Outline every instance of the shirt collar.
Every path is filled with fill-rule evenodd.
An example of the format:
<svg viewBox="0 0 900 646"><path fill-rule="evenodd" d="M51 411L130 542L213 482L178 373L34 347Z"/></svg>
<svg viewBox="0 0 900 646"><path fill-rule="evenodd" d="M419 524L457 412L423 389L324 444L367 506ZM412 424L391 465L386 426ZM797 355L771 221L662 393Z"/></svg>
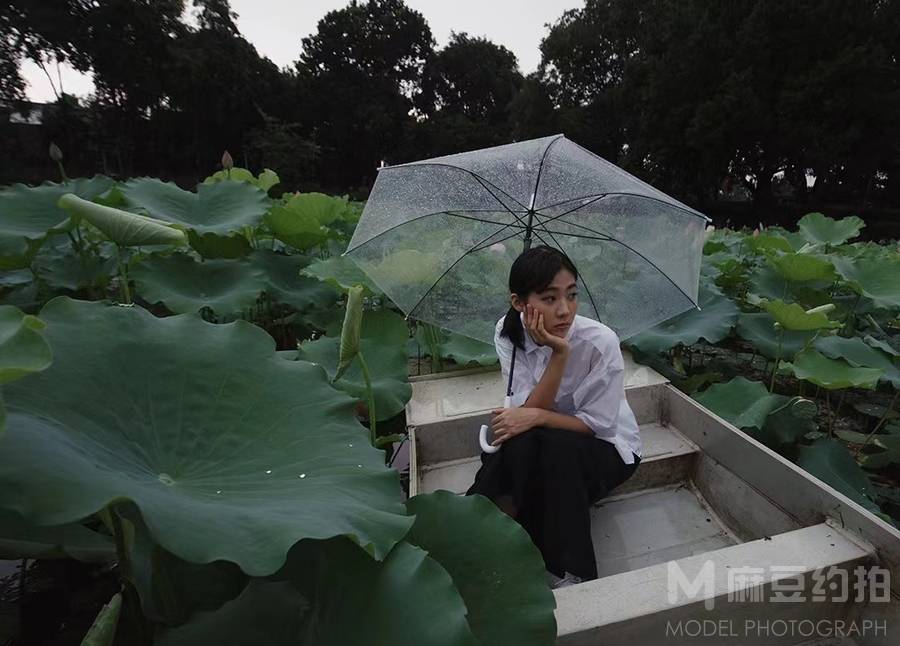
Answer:
<svg viewBox="0 0 900 646"><path fill-rule="evenodd" d="M524 334L524 344L526 353L530 353L535 350L545 346L540 346L535 343L527 331L525 323L525 317L523 312L520 312L520 321L521 321ZM564 338L568 341L570 340L577 324L578 316L577 313Z"/></svg>

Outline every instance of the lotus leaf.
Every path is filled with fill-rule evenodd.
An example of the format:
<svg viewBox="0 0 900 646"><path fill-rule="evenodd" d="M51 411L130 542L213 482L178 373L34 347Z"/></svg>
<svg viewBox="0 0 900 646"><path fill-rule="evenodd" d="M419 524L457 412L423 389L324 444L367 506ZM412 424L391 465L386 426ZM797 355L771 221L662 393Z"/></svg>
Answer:
<svg viewBox="0 0 900 646"><path fill-rule="evenodd" d="M290 306L299 311L304 311L317 307L333 307L337 302L341 292L331 285L318 279L300 274L300 270L310 265L310 258L301 254L288 255L265 250L255 250L250 257L250 262L263 271L265 282L265 290L271 299Z"/></svg>
<svg viewBox="0 0 900 646"><path fill-rule="evenodd" d="M63 558L72 558L88 562L102 562L114 558L115 550L111 537L91 530L77 522L63 525L41 526L29 523L16 512L0 510L0 559L38 558L42 559Z"/></svg>
<svg viewBox="0 0 900 646"><path fill-rule="evenodd" d="M854 216L836 220L828 217L821 213L816 212L807 214L798 221L798 231L808 242L835 245L839 245L859 235L860 231L865 225L864 221Z"/></svg>
<svg viewBox="0 0 900 646"><path fill-rule="evenodd" d="M796 463L811 474L870 511L880 513L880 509L873 499L875 495L871 482L844 445L832 438L822 438L809 445L800 445Z"/></svg>
<svg viewBox="0 0 900 646"><path fill-rule="evenodd" d="M408 328L403 318L391 311L382 310L364 312L360 340L360 349L370 367L372 386L374 392L377 421L382 421L396 415L402 411L411 397L412 390L408 380L408 369L406 351ZM301 343L298 353L299 358L320 364L331 380L335 377L340 355L340 336L324 336L316 340ZM344 391L358 400L367 401L367 392L364 378L359 362L352 362L342 376L334 383L334 387Z"/></svg>
<svg viewBox="0 0 900 646"><path fill-rule="evenodd" d="M814 349L806 349L796 355L793 361L793 370L797 378L804 379L825 389L836 389L854 387L874 389L878 381L884 374L883 369L853 368L842 360L830 359Z"/></svg>
<svg viewBox="0 0 900 646"><path fill-rule="evenodd" d="M764 234L765 233L754 236L747 236L745 240L748 246L756 253L764 253L776 251L780 251L789 253L794 250L789 241L783 237L778 235Z"/></svg>
<svg viewBox="0 0 900 646"><path fill-rule="evenodd" d="M200 234L209 233L224 235L240 230L245 226L255 226L259 224L271 203L265 192L249 184L238 182L222 182L198 185L196 193L184 190L173 184L150 178L129 180L121 189L129 207L143 209L149 216L166 222L182 225Z"/></svg>
<svg viewBox="0 0 900 646"><path fill-rule="evenodd" d="M243 168L235 167L228 170L224 170L218 171L204 180L203 184L212 184L224 181L245 182L255 186L267 192L272 187L280 183L280 178L275 172L269 169L264 169L257 178L248 170Z"/></svg>
<svg viewBox="0 0 900 646"><path fill-rule="evenodd" d="M284 202L273 207L266 216L266 222L279 240L298 249L304 250L319 245L332 235L327 227L333 223L347 218L350 210L346 200L319 193L298 193L287 198Z"/></svg>
<svg viewBox="0 0 900 646"><path fill-rule="evenodd" d="M153 542L136 509L130 506L125 509L122 521L127 528L131 572L131 580L140 595L143 614L154 621L170 625L183 624L193 612L214 610L238 596L247 584L248 578L235 563L219 560L205 564L185 562Z"/></svg>
<svg viewBox="0 0 900 646"><path fill-rule="evenodd" d="M770 394L762 383L748 380L739 376L724 384L713 384L705 391L694 396L695 400L713 412L739 428L762 428L769 413L786 403L790 399L785 396Z"/></svg>
<svg viewBox="0 0 900 646"><path fill-rule="evenodd" d="M132 246L170 244L177 245L187 242L184 232L166 223L153 218L94 203L68 192L59 199L58 206L77 218L86 220L119 246Z"/></svg>
<svg viewBox="0 0 900 646"><path fill-rule="evenodd" d="M779 274L787 280L801 282L816 280L833 281L836 277L833 265L828 261L813 255L798 253L787 253L774 258L770 262Z"/></svg>
<svg viewBox="0 0 900 646"><path fill-rule="evenodd" d="M536 645L553 643L556 635L555 597L546 584L543 557L522 527L483 496L459 496L444 490L416 496L406 502L409 513L415 515L416 520L406 540L422 549L439 562L452 578L468 610L468 623L480 644L499 644Z"/></svg>
<svg viewBox="0 0 900 646"><path fill-rule="evenodd" d="M473 363L482 366L494 365L499 361L493 345L459 334L451 332L441 344L441 354L445 357L453 359L459 366L467 366Z"/></svg>
<svg viewBox="0 0 900 646"><path fill-rule="evenodd" d="M308 643L303 639L307 629L309 604L290 581L268 581L264 579L253 579L236 599L225 604L217 611L196 613L188 624L163 632L154 642L159 646L218 646L226 644L264 644L268 646L292 646Z"/></svg>
<svg viewBox="0 0 900 646"><path fill-rule="evenodd" d="M836 336L818 338L814 344L815 348L824 355L832 359L842 358L855 367L876 368L884 371L882 379L891 383L895 388L900 389L900 369L892 360L890 356L868 345L862 340L857 337L847 338Z"/></svg>
<svg viewBox="0 0 900 646"><path fill-rule="evenodd" d="M72 225L67 213L57 206L57 202L63 194L72 193L89 200L93 199L108 190L114 181L101 175L90 179L78 179L59 184L48 182L36 187L30 187L18 184L0 191L0 259L0 269L15 269L27 267L34 254L49 234L65 231Z"/></svg>
<svg viewBox="0 0 900 646"><path fill-rule="evenodd" d="M881 350L894 357L900 357L900 351L897 350L885 341L877 339L870 335L866 335L863 339L865 343L873 347Z"/></svg>
<svg viewBox="0 0 900 646"><path fill-rule="evenodd" d="M775 359L778 353L779 335L781 339L780 359L790 359L806 345L814 337L815 332L810 330L804 331L784 330L776 331L774 327L775 319L767 312L760 312L756 313L740 313L736 329L739 336L752 344L757 351L770 359Z"/></svg>
<svg viewBox="0 0 900 646"><path fill-rule="evenodd" d="M786 303L780 300L764 301L763 306L768 313L786 330L801 331L808 331L822 329L839 328L842 324L830 320L825 312L808 312L796 303Z"/></svg>
<svg viewBox="0 0 900 646"><path fill-rule="evenodd" d="M369 294L384 295L381 290L348 256L336 256L321 260L315 260L302 270L301 274L316 278L330 284L339 290L344 291L357 284L364 286Z"/></svg>
<svg viewBox="0 0 900 646"><path fill-rule="evenodd" d="M379 559L385 556L413 523L398 500L399 484L397 473L384 467L382 453L372 448L353 413L354 401L330 387L320 369L304 361L284 361L275 354L274 342L262 329L243 321L213 326L193 314L158 319L142 308L82 302L59 296L44 307L45 335L54 351L53 367L4 387L9 410L7 432L0 440L0 508L17 511L31 522L50 525L74 522L117 501L133 501L155 543L184 560L200 564L222 559L236 563L249 575L264 576L280 568L290 547L299 540L347 535Z"/></svg>
<svg viewBox="0 0 900 646"><path fill-rule="evenodd" d="M245 256L252 250L249 240L241 233L234 233L226 236L208 232L199 234L191 228L188 233L188 239L191 247L205 259L226 258L234 259Z"/></svg>
<svg viewBox="0 0 900 646"><path fill-rule="evenodd" d="M277 576L291 581L252 582L240 597L217 612L199 616L189 624L169 632L160 642L161 646L233 643L263 643L273 646L303 644L327 646L379 643L401 646L474 646L478 644L466 620L467 609L447 572L425 551L402 541L382 562L376 562L346 539L320 542L303 541L293 549L286 566Z"/></svg>
<svg viewBox="0 0 900 646"><path fill-rule="evenodd" d="M857 292L871 299L879 307L894 309L900 308L900 259L848 258L836 255L829 256L837 271L850 285Z"/></svg>
<svg viewBox="0 0 900 646"><path fill-rule="evenodd" d="M8 305L0 305L0 384L6 383L45 369L52 363L51 349L42 332L45 327L44 321L34 316L25 314L15 307Z"/></svg>
<svg viewBox="0 0 900 646"><path fill-rule="evenodd" d="M711 343L715 343L727 337L733 325L737 322L739 310L733 301L716 288L701 282L699 299L701 310L692 309L629 339L628 344L639 348L646 353L660 353L680 343L687 346L695 344L702 338Z"/></svg>
<svg viewBox="0 0 900 646"><path fill-rule="evenodd" d="M168 257L152 257L138 264L129 274L136 284L136 293L150 303L163 303L173 313L196 313L208 306L219 316L225 318L236 318L253 306L266 285L265 274L260 268L246 259L236 260L217 259L197 262L185 254L175 254Z"/></svg>

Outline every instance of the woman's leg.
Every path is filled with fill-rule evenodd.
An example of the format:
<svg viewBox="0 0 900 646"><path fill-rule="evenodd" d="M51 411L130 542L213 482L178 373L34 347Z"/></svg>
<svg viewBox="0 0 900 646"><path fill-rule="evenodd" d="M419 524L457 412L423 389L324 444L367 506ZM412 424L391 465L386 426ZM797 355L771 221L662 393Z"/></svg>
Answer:
<svg viewBox="0 0 900 646"><path fill-rule="evenodd" d="M545 429L541 450L541 462L543 493L543 505L542 542L540 546L548 570L561 577L567 572L588 580L597 578L596 562L591 535L589 486L594 463L593 442L602 441L586 434L560 429Z"/></svg>

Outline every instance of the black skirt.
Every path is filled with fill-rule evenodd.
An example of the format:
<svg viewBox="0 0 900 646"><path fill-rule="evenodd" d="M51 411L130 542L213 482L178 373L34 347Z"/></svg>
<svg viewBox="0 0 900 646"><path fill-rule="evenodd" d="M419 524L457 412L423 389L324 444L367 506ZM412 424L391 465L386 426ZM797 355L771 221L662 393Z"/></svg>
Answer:
<svg viewBox="0 0 900 646"><path fill-rule="evenodd" d="M502 496L510 496L515 507L517 521L525 529L542 554L547 570L560 577L567 572L587 580L597 579L597 567L591 535L590 506L632 475L640 463L640 458L635 455L635 463L626 465L613 444L589 434L557 428L536 427L504 442L500 451L490 454L482 452L480 469L466 495L481 494L495 502Z"/></svg>

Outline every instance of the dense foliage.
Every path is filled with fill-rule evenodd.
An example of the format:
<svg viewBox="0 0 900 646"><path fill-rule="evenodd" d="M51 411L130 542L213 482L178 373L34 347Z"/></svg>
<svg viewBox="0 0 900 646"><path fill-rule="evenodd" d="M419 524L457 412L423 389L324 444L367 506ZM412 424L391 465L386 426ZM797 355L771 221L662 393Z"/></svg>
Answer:
<svg viewBox="0 0 900 646"><path fill-rule="evenodd" d="M314 33L300 39L295 66L280 70L240 35L227 0L110 1L105 2L14 0L0 7L0 98L21 98L22 84L16 70L23 57L42 62L52 77L52 59L62 59L93 75L98 92L81 106L65 94L47 113L43 128L0 125L0 182L38 181L54 170L43 153L56 140L75 175L99 168L116 177L154 175L189 187L199 181L224 148L245 166L278 168L287 189L366 193L382 160L394 163L560 132L705 212L715 203L751 196L761 217L772 218L775 200L821 206L883 209L900 206L900 86L897 29L899 0L746 2L588 0L583 8L566 11L550 28L542 44L539 70L524 79L511 52L485 39L459 33L438 49L425 18L399 0L355 1L322 17ZM183 19L188 3L197 20Z"/></svg>

